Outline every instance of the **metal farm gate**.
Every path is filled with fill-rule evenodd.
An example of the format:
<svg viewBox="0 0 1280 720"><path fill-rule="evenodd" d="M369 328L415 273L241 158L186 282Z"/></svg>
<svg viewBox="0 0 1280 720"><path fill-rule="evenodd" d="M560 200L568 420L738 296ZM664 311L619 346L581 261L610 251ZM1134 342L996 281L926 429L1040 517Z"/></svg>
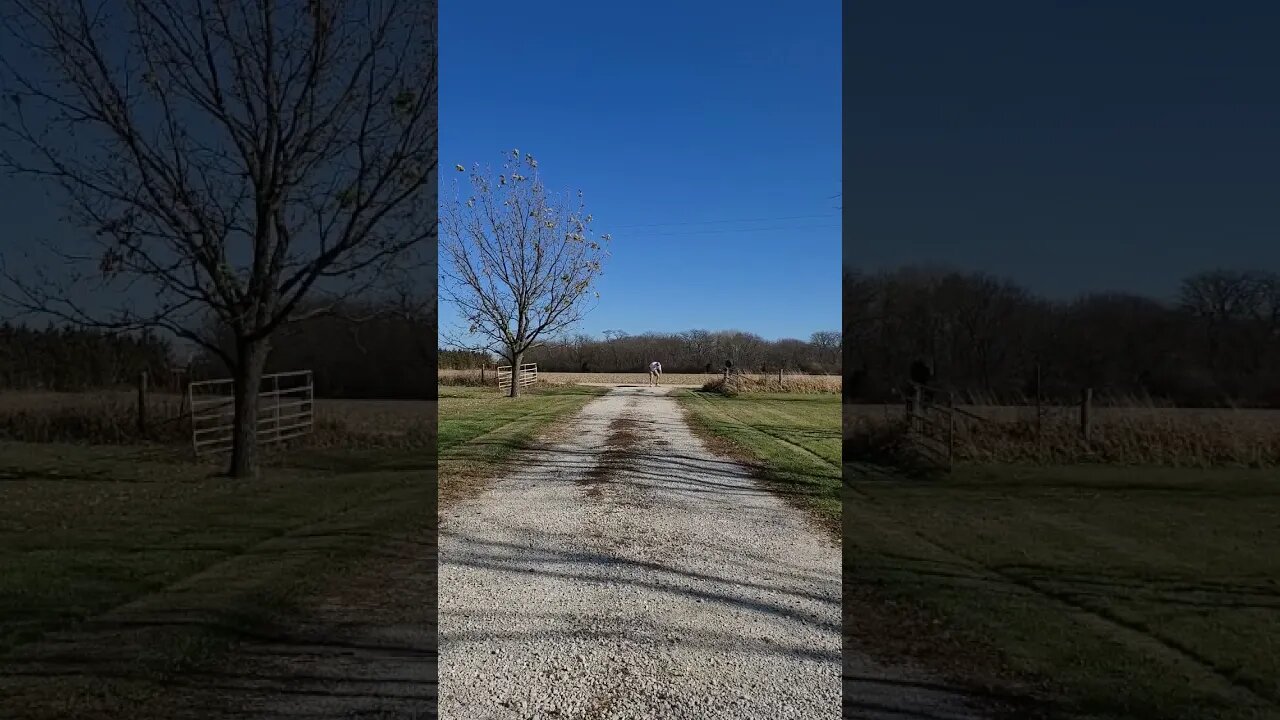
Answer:
<svg viewBox="0 0 1280 720"><path fill-rule="evenodd" d="M537 380L537 363L531 364L523 364L519 366L518 377L519 386L524 387L534 384ZM511 366L499 366L497 369L497 381L499 389L505 389L510 388L511 382Z"/></svg>
<svg viewBox="0 0 1280 720"><path fill-rule="evenodd" d="M956 424L956 411L953 393L943 389L912 383L911 394L906 403L906 417L908 425L908 434L921 458L950 472L954 463L954 443Z"/></svg>
<svg viewBox="0 0 1280 720"><path fill-rule="evenodd" d="M314 430L314 389L312 371L304 370L265 375L259 388L258 429L259 442L265 444L279 442L308 434ZM196 455L225 452L231 449L234 412L234 385L230 378L191 382L188 386L187 398L191 421L193 449Z"/></svg>

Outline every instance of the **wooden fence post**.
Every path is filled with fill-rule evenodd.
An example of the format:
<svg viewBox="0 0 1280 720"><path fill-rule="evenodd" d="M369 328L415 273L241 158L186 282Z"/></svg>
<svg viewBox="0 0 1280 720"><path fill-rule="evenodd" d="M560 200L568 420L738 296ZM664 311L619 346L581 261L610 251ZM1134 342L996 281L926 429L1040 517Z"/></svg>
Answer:
<svg viewBox="0 0 1280 720"><path fill-rule="evenodd" d="M137 401L138 405L137 418L138 433L142 435L146 434L148 422L147 414L148 396L148 373L144 370L139 375L137 390Z"/></svg>
<svg viewBox="0 0 1280 720"><path fill-rule="evenodd" d="M911 398L910 413L912 420L910 424L910 428L913 432L917 424L922 424L921 420L922 406L922 397L923 391L921 386L915 385L913 388L913 393Z"/></svg>
<svg viewBox="0 0 1280 720"><path fill-rule="evenodd" d="M281 402L279 379L279 374L273 375L273 390L275 402L274 405L274 433L276 442L280 442L281 428L280 400Z"/></svg>
<svg viewBox="0 0 1280 720"><path fill-rule="evenodd" d="M481 382L482 386L487 385L486 376L486 365L482 364L481 369Z"/></svg>
<svg viewBox="0 0 1280 720"><path fill-rule="evenodd" d="M954 469L955 429L955 407L954 394L948 391L947 399L948 413L947 411L948 421L948 472Z"/></svg>
<svg viewBox="0 0 1280 720"><path fill-rule="evenodd" d="M783 368L780 366L778 373L779 383L780 387L782 385L783 381Z"/></svg>
<svg viewBox="0 0 1280 720"><path fill-rule="evenodd" d="M1042 403L1041 366L1038 362L1035 367L1035 380L1034 384L1035 400L1036 422L1036 441L1040 444L1042 437L1042 420L1043 418Z"/></svg>
<svg viewBox="0 0 1280 720"><path fill-rule="evenodd" d="M1082 390L1080 413L1081 437L1087 444L1090 440L1091 436L1091 418L1092 388L1086 388Z"/></svg>
<svg viewBox="0 0 1280 720"><path fill-rule="evenodd" d="M187 410L186 373L185 369L176 369L174 372L174 391L179 394L179 416L185 415Z"/></svg>

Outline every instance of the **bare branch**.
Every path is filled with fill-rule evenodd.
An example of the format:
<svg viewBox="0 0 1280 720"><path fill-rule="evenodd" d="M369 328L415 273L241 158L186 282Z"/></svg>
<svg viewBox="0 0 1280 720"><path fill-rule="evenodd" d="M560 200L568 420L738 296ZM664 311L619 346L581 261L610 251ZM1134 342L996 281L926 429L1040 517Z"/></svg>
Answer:
<svg viewBox="0 0 1280 720"><path fill-rule="evenodd" d="M6 18L4 46L44 62L40 72L5 55L0 62L8 107L0 120L0 137L9 142L0 160L9 171L49 181L64 191L75 224L89 232L55 247L57 259L104 271L104 292L145 285L161 305L200 302L246 343L259 341L301 316L294 311L316 293L340 300L370 290L391 267L421 264L436 239L436 23L434 3L388 0L379 3L162 0L93 5L87 0L11 0L14 11ZM12 275L0 290L0 299L31 301L30 279ZM111 322L110 313L81 319Z"/></svg>
<svg viewBox="0 0 1280 720"><path fill-rule="evenodd" d="M551 195L538 177L536 160L515 150L510 153L496 178L475 168L469 173L466 197L458 193L442 217L441 253L448 262L442 270L441 296L456 307L465 320L466 330L449 335L450 344L461 349L494 349L516 362L523 353L538 345L540 339L557 335L580 320L594 292L594 284L602 272L609 235L595 237L591 229L592 217L584 208L580 192L575 199Z"/></svg>

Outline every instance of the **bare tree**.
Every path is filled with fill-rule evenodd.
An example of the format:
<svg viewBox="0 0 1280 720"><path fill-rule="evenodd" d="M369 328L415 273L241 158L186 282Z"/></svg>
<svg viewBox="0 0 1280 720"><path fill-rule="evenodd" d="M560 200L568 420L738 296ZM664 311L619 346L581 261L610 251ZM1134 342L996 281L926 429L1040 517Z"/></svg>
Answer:
<svg viewBox="0 0 1280 720"><path fill-rule="evenodd" d="M603 331L604 336L608 345L614 368L621 367L619 342L627 339L629 335L625 330L619 329L608 329Z"/></svg>
<svg viewBox="0 0 1280 720"><path fill-rule="evenodd" d="M844 266L842 272L842 364L845 371L866 373L879 319L876 314L880 309L880 284L860 272L855 271L848 266Z"/></svg>
<svg viewBox="0 0 1280 720"><path fill-rule="evenodd" d="M705 330L690 330L679 335L686 349L690 360L695 364L694 371L710 370L708 366L704 368L703 363L709 366L710 362L708 358L713 355L714 341L710 332Z"/></svg>
<svg viewBox="0 0 1280 720"><path fill-rule="evenodd" d="M1225 371L1228 360L1232 332L1250 312L1250 307L1256 299L1256 288L1249 273L1229 270L1214 270L1196 274L1184 279L1180 288L1179 300L1183 309L1200 321L1205 333L1209 367L1212 372L1219 373Z"/></svg>
<svg viewBox="0 0 1280 720"><path fill-rule="evenodd" d="M513 149L496 179L476 167L470 172L466 195L459 194L442 214L441 254L448 259L441 271L441 295L460 309L467 329L450 341L459 347L493 349L511 362L511 397L519 393L518 371L524 355L544 337L552 337L580 320L596 279L601 276L609 234L594 238L590 227L593 217L586 213L580 190L575 199L553 195L539 179L536 160Z"/></svg>
<svg viewBox="0 0 1280 720"><path fill-rule="evenodd" d="M239 477L257 472L257 396L272 337L283 325L323 313L395 276L405 281L437 235L436 3L432 0L211 0L6 0L2 93L9 104L0 124L6 150L0 157L10 170L57 185L67 197L72 220L86 234L45 245L67 269L55 274L20 272L5 264L3 299L23 310L108 329L162 328L196 343L223 359L233 373L235 405L230 473ZM103 313L79 291L89 284L127 298ZM231 352L206 333L199 318L209 312L235 340ZM29 71L30 59L42 61L43 71Z"/></svg>
<svg viewBox="0 0 1280 720"><path fill-rule="evenodd" d="M812 333L809 341L821 354L822 362L827 363L834 367L840 364L842 348L842 333L838 330L833 331L820 331Z"/></svg>

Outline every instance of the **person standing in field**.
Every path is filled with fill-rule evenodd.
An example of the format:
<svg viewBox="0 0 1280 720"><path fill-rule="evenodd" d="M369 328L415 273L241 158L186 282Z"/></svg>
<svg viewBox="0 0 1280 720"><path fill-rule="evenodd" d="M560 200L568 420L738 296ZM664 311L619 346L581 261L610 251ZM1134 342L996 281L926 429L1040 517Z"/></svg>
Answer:
<svg viewBox="0 0 1280 720"><path fill-rule="evenodd" d="M662 372L661 363L654 361L649 364L649 370L651 385L658 385Z"/></svg>

